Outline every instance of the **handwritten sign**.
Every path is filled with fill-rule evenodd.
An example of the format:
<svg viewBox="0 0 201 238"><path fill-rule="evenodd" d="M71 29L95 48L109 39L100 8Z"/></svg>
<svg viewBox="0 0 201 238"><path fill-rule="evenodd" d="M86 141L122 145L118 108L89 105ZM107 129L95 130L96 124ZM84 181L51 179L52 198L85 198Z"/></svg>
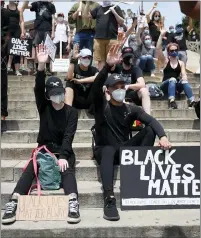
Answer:
<svg viewBox="0 0 201 238"><path fill-rule="evenodd" d="M8 54L11 55L15 55L27 57L31 57L32 51L32 40L28 39L30 40L23 40L16 38L11 38L8 43Z"/></svg>
<svg viewBox="0 0 201 238"><path fill-rule="evenodd" d="M121 210L166 209L186 209L199 208L200 204L200 147L193 147L177 147L173 148L169 151L164 151L156 147L139 147L121 148L120 156L121 162L120 172L121 188Z"/></svg>
<svg viewBox="0 0 201 238"><path fill-rule="evenodd" d="M16 220L25 221L51 221L66 220L68 215L68 196L51 196L47 195L49 196L20 196L18 201L18 205L16 217Z"/></svg>
<svg viewBox="0 0 201 238"><path fill-rule="evenodd" d="M56 51L57 47L55 45L48 34L47 35L45 40L45 44L44 44L46 47L47 52L52 61L54 62L55 58Z"/></svg>
<svg viewBox="0 0 201 238"><path fill-rule="evenodd" d="M68 72L69 64L70 64L70 60L68 59L55 59L55 60L52 65L52 71L55 72Z"/></svg>

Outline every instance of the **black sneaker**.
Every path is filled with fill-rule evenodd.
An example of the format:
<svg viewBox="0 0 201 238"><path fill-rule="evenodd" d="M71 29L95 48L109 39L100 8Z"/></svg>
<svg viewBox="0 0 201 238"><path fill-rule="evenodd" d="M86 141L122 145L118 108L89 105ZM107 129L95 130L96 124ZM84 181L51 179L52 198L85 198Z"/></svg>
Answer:
<svg viewBox="0 0 201 238"><path fill-rule="evenodd" d="M190 109L195 107L196 103L194 100L190 102L189 103L189 107Z"/></svg>
<svg viewBox="0 0 201 238"><path fill-rule="evenodd" d="M48 70L46 70L46 75L48 76L52 76L52 73Z"/></svg>
<svg viewBox="0 0 201 238"><path fill-rule="evenodd" d="M6 210L2 218L2 224L7 224L14 223L16 220L16 216L17 204L18 200L14 199L10 200L10 202L6 204Z"/></svg>
<svg viewBox="0 0 201 238"><path fill-rule="evenodd" d="M104 210L104 214L103 218L110 221L118 221L120 218L118 211L116 207L116 200L115 198L110 196L111 197L106 197L105 200Z"/></svg>
<svg viewBox="0 0 201 238"><path fill-rule="evenodd" d="M81 220L79 210L79 203L77 199L75 198L71 199L69 201L69 209L67 222L71 224L79 223Z"/></svg>
<svg viewBox="0 0 201 238"><path fill-rule="evenodd" d="M6 120L1 120L1 133L8 131L7 130L7 125Z"/></svg>
<svg viewBox="0 0 201 238"><path fill-rule="evenodd" d="M169 104L169 108L173 109L177 109L177 105L175 101L176 100L172 100L171 102L170 100L168 106Z"/></svg>

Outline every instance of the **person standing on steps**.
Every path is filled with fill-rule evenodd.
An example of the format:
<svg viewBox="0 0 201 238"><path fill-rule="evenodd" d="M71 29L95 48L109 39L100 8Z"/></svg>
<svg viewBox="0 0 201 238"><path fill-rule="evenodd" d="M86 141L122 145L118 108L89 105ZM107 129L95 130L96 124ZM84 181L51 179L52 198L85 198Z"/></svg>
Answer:
<svg viewBox="0 0 201 238"><path fill-rule="evenodd" d="M120 218L118 211L116 207L116 201L113 189L113 184L114 164L119 163L119 150L121 146L152 146L154 145L156 134L159 138L159 146L163 149L169 149L171 146L163 129L159 122L156 119L144 112L144 110L140 107L123 103L126 93L126 85L123 77L118 74L111 74L108 78L108 74L114 66L119 63L120 57L119 51L123 44L118 44L113 46L112 46L107 56L106 64L96 77L92 87L92 100L94 104L95 130L96 134L95 138L96 144L94 151L95 158L100 166L100 173L101 175L104 193L104 219L114 221L121 219ZM129 134L130 128L135 120L139 120L146 126L136 135L129 140ZM107 86L107 92L110 96L110 100L108 103L102 88L105 83Z"/></svg>
<svg viewBox="0 0 201 238"><path fill-rule="evenodd" d="M36 49L38 62L38 69L35 81L35 86L34 90L36 103L40 118L40 127L37 141L38 143L38 147L45 145L51 153L54 153L58 158L58 164L60 169L62 182L65 195L69 195L69 208L67 221L70 223L79 223L80 219L78 197L77 184L75 176L75 155L72 148L72 144L77 127L78 117L77 110L69 106L64 103L64 95L65 91L62 82L59 78L53 76L48 78L45 83L45 65L48 60L48 55L45 50L44 45L40 44ZM2 224L7 224L15 222L16 218L16 213L18 201L18 197L21 195L27 195L31 187L35 175L34 170L33 161L30 161L27 167L20 178L13 192L11 200L6 205L6 210L2 218Z"/></svg>
<svg viewBox="0 0 201 238"><path fill-rule="evenodd" d="M9 1L9 3L7 7L7 11L9 18L9 26L8 26L10 38L26 39L25 38L25 30L23 14L23 9L18 8L19 1ZM12 63L13 60L14 62L15 68L15 72L17 76L22 76L22 75L19 70L20 68L20 56L16 55L15 56L9 55L8 63L7 68L8 72L12 71L11 67Z"/></svg>
<svg viewBox="0 0 201 238"><path fill-rule="evenodd" d="M47 35L49 35L52 40L54 39L55 35L55 16L56 10L54 5L51 0L47 0L49 1L40 1L32 2L30 7L29 4L28 6L29 1L27 1L23 4L23 8L26 9L30 9L31 12L35 12L36 14L36 18L34 21L34 27L35 35L33 40L33 44L35 47L42 43L43 42L44 44ZM46 64L46 73L49 77L50 76L52 75L50 71L50 62L49 60ZM38 67L38 63L36 63L36 70ZM33 74L36 75L37 71Z"/></svg>

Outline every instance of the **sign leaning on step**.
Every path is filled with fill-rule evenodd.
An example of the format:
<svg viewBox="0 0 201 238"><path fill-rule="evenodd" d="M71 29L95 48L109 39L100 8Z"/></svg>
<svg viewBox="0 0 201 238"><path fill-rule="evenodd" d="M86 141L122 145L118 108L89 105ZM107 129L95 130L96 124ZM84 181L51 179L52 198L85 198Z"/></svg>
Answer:
<svg viewBox="0 0 201 238"><path fill-rule="evenodd" d="M54 62L55 58L56 50L57 48L53 42L48 34L47 34L44 45L45 45L47 52L52 61Z"/></svg>
<svg viewBox="0 0 201 238"><path fill-rule="evenodd" d="M32 51L32 41L31 39L23 40L16 38L11 38L8 43L8 54L11 55L15 55L27 57L31 57Z"/></svg>
<svg viewBox="0 0 201 238"><path fill-rule="evenodd" d="M175 147L168 151L164 151L157 147L122 147L120 151L120 164L121 210L141 210L172 209L199 208L200 204L200 147Z"/></svg>

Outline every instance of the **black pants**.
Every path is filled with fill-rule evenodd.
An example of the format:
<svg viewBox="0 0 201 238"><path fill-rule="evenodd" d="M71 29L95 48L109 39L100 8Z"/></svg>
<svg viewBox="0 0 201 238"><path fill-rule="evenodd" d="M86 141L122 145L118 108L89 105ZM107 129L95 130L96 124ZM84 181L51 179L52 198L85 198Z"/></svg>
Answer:
<svg viewBox="0 0 201 238"><path fill-rule="evenodd" d="M8 85L7 68L7 59L6 55L4 51L1 51L1 116L7 117L8 115L7 106L8 108L8 97L7 93L8 89Z"/></svg>
<svg viewBox="0 0 201 238"><path fill-rule="evenodd" d="M62 186L64 190L65 195L70 195L68 194L74 193L78 194L77 188L77 184L75 176L75 157L73 154L72 156L69 160L69 168L67 168L67 170L63 172L61 172L61 178ZM30 162L20 178L13 192L14 193L18 193L21 195L27 195L32 185L32 183L35 177L34 169L32 160Z"/></svg>
<svg viewBox="0 0 201 238"><path fill-rule="evenodd" d="M100 166L100 170L102 181L104 192L104 196L114 195L113 194L113 184L114 168L114 164L119 164L119 151L120 147L125 146L153 146L155 141L156 135L153 130L150 126L147 126L136 135L134 137L120 145L119 144L119 148L117 147L109 146L99 147L95 152L95 157L97 161Z"/></svg>

